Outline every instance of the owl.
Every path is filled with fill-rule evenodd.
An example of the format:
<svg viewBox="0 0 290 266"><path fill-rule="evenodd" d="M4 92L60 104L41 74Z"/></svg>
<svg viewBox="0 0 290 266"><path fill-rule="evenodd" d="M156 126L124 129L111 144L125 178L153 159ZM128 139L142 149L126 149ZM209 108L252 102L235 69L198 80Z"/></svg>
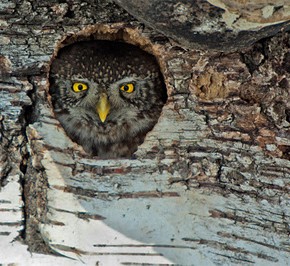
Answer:
<svg viewBox="0 0 290 266"><path fill-rule="evenodd" d="M69 137L75 142L82 146L88 154L102 158L119 158L123 157L130 158L144 140L146 133L152 129L157 121L167 97L163 79L158 65L154 56L135 46L126 43L113 41L81 41L62 48L52 63L50 71L50 92L55 115Z"/></svg>

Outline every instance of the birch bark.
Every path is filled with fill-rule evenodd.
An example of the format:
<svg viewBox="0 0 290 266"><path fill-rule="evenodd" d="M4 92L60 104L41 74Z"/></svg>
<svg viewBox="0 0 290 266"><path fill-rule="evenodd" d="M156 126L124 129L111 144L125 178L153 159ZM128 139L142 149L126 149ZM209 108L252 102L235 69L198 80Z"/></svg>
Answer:
<svg viewBox="0 0 290 266"><path fill-rule="evenodd" d="M109 1L28 1L2 1L0 5L0 257L1 264L40 265L79 265L83 263L90 265L158 265L287 265L289 261L289 249L290 113L290 70L289 33L283 31L273 37L264 39L247 48L231 53L196 50L179 45L173 40L142 24L122 9ZM87 156L82 149L68 138L54 116L49 93L48 73L51 61L62 45L87 38L121 40L137 45L156 56L165 79L168 92L168 99L158 122L136 153L136 160L101 160Z"/></svg>

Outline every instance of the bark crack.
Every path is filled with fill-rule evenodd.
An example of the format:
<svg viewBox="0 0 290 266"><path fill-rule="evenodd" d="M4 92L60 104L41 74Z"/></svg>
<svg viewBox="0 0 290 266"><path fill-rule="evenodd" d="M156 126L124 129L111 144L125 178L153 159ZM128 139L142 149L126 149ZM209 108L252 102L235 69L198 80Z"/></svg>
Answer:
<svg viewBox="0 0 290 266"><path fill-rule="evenodd" d="M34 252L38 252L46 254L53 254L52 250L46 244L41 235L39 226L46 221L46 201L47 203L46 192L47 184L46 177L44 173L44 169L36 169L32 163L32 156L28 150L28 146L30 145L27 133L27 127L35 122L36 120L38 109L36 86L34 80L34 76L29 75L27 79L32 88L27 94L31 101L30 105L23 106L22 112L20 116L22 127L23 142L20 148L22 159L20 163L20 169L22 173L21 180L20 180L22 188L22 199L24 203L23 213L24 221L24 226L20 236L25 243L29 246L29 251Z"/></svg>

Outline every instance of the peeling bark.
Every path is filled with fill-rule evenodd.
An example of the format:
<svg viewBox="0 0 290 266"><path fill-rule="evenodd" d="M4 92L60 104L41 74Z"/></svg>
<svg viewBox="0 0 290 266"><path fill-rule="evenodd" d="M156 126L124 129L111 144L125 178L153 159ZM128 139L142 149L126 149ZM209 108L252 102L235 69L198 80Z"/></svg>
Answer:
<svg viewBox="0 0 290 266"><path fill-rule="evenodd" d="M72 1L61 3L54 1L5 1L0 4L0 94L0 251L0 263L10 263L76 265L80 263L104 265L130 264L229 265L287 265L289 256L289 216L290 142L289 33L284 32L262 40L251 46L233 53L223 53L182 48L171 39L145 26L110 1ZM139 148L133 160L102 160L87 155L80 146L70 140L54 116L49 93L48 73L51 61L63 45L88 38L97 39L121 40L134 44L155 55L160 65L168 91L168 100L156 125Z"/></svg>
<svg viewBox="0 0 290 266"><path fill-rule="evenodd" d="M242 1L238 0L181 0L177 1L173 0L149 0L145 2L141 0L113 0L141 21L158 31L164 33L167 37L171 37L182 46L200 50L210 49L223 52L232 52L240 50L262 39L290 29L290 23L289 2L286 0L273 1L269 0Z"/></svg>

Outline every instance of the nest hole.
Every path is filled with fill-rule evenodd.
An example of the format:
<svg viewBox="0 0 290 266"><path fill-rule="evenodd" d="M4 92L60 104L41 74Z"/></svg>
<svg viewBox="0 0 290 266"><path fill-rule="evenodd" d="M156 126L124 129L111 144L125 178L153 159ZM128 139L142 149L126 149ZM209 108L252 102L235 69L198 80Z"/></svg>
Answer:
<svg viewBox="0 0 290 266"><path fill-rule="evenodd" d="M60 122L65 132L73 141L82 146L86 153L103 159L126 158L132 158L139 145L143 143L146 135L157 123L163 107L167 100L167 92L162 73L158 61L154 55L137 46L127 42L123 32L118 31L111 35L97 33L86 36L71 36L61 43L51 63L49 76L51 100L55 116Z"/></svg>

